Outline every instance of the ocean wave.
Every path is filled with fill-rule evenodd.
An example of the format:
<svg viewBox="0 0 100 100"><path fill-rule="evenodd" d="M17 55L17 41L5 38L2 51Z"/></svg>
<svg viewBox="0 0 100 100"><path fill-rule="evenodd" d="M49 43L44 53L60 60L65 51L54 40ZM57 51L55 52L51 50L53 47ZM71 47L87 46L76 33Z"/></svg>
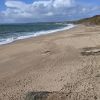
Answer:
<svg viewBox="0 0 100 100"><path fill-rule="evenodd" d="M23 36L19 36L15 38L16 37L13 37L5 39L0 39L0 45L2 45L6 44L11 43L17 40L25 39L38 36L48 34L62 31L70 29L76 26L72 24L67 24L67 26L62 28L52 30L46 31L35 32L31 32L30 36L29 34Z"/></svg>

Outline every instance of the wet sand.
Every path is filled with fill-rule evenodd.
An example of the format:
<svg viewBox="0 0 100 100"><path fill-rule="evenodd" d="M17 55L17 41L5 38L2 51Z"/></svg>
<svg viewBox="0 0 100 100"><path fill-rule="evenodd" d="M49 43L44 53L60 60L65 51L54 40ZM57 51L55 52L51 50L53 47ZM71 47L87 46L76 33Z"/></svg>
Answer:
<svg viewBox="0 0 100 100"><path fill-rule="evenodd" d="M46 35L18 41L14 42L10 44L0 46L0 100L95 100L100 100L100 26L89 26L79 25L69 30L64 31ZM34 99L36 95L39 99ZM46 92L44 94L44 91L48 91ZM37 96L40 96L41 99Z"/></svg>

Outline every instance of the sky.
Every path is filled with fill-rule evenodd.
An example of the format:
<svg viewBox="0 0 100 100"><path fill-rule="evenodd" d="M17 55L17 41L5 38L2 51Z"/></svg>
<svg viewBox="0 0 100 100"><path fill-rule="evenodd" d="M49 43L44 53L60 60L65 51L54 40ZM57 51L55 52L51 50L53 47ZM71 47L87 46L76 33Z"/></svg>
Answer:
<svg viewBox="0 0 100 100"><path fill-rule="evenodd" d="M100 0L0 0L0 23L22 23L39 22L47 22L60 21L75 20L87 17L90 17L96 15L100 15Z"/></svg>

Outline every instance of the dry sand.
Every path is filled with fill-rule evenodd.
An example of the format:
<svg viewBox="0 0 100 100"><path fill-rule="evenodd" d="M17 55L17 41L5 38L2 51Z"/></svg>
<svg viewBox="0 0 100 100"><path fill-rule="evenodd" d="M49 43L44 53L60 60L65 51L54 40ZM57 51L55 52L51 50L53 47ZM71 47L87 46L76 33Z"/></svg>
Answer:
<svg viewBox="0 0 100 100"><path fill-rule="evenodd" d="M100 100L100 26L87 26L79 25L72 29L43 36L22 40L20 40L10 44L0 46L0 100Z"/></svg>

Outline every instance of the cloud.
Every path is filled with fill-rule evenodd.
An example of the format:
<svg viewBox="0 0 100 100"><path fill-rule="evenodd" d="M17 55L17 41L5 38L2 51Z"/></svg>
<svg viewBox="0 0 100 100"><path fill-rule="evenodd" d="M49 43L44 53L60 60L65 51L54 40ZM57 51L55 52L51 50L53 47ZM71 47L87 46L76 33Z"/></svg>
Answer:
<svg viewBox="0 0 100 100"><path fill-rule="evenodd" d="M54 0L53 5L55 8L67 7L71 7L73 5L73 1L75 0Z"/></svg>
<svg viewBox="0 0 100 100"><path fill-rule="evenodd" d="M35 1L32 3L28 4L24 2L23 2L20 0L9 0L5 1L6 10L0 12L0 17L2 22L29 22L46 21L55 21L76 19L78 18L85 17L87 15L91 14L91 12L99 11L100 9L100 7L96 6L98 7L89 6L77 5L77 0L41 0Z"/></svg>
<svg viewBox="0 0 100 100"><path fill-rule="evenodd" d="M61 13L64 9L68 7L72 7L72 1L75 1L73 0L54 0L42 1L44 0L40 1L35 1L31 4L27 4L24 2L16 0L9 0L5 2L5 5L7 9L4 11L1 12L3 13L5 18L8 19L13 19L13 22L15 19L15 21L17 20L18 22L18 18L20 21L20 19L26 21L23 19L32 19L32 17L34 22L34 20L38 21L36 20L41 20L41 21L46 18L47 20L48 18L46 17L49 17L61 14Z"/></svg>
<svg viewBox="0 0 100 100"><path fill-rule="evenodd" d="M10 8L15 8L22 9L22 10L28 7L28 5L23 2L19 1L6 1L5 3L5 7L6 6Z"/></svg>

